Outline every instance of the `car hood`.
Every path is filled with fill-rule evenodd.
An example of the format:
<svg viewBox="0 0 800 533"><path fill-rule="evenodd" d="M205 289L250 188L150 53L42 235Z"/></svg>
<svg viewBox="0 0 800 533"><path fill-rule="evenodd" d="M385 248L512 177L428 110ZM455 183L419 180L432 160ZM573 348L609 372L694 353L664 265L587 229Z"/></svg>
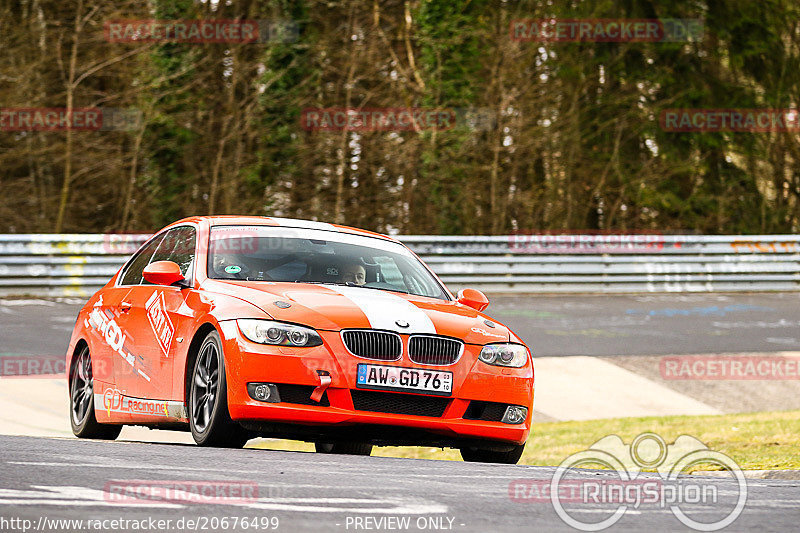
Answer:
<svg viewBox="0 0 800 533"><path fill-rule="evenodd" d="M232 295L256 305L276 320L308 325L316 329L337 331L352 328L369 328L394 331L403 334L436 334L458 338L469 344L483 344L509 341L510 333L507 328L473 309L456 302L380 290L357 287L300 283L285 283L209 280L203 286L204 290Z"/></svg>

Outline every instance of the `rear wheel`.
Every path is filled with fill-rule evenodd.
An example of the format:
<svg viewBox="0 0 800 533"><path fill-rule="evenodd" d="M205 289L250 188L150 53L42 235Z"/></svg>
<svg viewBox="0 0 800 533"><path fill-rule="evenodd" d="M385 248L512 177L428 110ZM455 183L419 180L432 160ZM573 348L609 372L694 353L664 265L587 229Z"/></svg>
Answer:
<svg viewBox="0 0 800 533"><path fill-rule="evenodd" d="M118 437L122 429L122 425L101 424L97 422L95 415L92 367L89 347L85 346L73 363L71 371L70 390L70 421L73 434L80 438L113 440Z"/></svg>
<svg viewBox="0 0 800 533"><path fill-rule="evenodd" d="M373 446L372 444L360 442L351 442L337 442L333 443L319 442L315 442L315 448L318 453L355 455L368 456L372 453Z"/></svg>
<svg viewBox="0 0 800 533"><path fill-rule="evenodd" d="M460 450L463 460L467 462L480 462L506 464L517 464L524 450L524 444L520 445L514 445L513 448L507 451L499 451L480 448L470 447L461 448Z"/></svg>
<svg viewBox="0 0 800 533"><path fill-rule="evenodd" d="M206 337L200 347L192 374L189 399L189 417L191 433L196 443L201 446L236 448L242 448L249 438L248 432L230 419L227 402L227 387L223 352L219 335L216 331L212 331Z"/></svg>

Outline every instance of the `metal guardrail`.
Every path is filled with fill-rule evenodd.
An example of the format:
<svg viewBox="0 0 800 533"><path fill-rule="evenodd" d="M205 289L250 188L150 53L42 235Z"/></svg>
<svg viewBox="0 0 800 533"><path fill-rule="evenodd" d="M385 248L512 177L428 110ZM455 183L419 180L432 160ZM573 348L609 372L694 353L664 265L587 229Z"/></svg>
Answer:
<svg viewBox="0 0 800 533"><path fill-rule="evenodd" d="M634 235L518 235L508 236L403 236L399 238L421 256L453 291L469 286L493 293L594 293L800 291L800 235L715 236L638 234ZM114 275L126 258L142 244L149 235L23 235L0 235L0 295L26 295L88 297Z"/></svg>

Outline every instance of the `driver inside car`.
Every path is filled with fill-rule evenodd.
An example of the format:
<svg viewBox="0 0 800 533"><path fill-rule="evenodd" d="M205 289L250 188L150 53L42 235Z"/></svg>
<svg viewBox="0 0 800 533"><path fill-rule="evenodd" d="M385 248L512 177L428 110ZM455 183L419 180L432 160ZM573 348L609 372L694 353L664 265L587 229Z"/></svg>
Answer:
<svg viewBox="0 0 800 533"><path fill-rule="evenodd" d="M352 263L346 265L341 268L340 277L340 281L343 283L350 283L358 286L362 286L366 284L366 268L362 265L358 263Z"/></svg>

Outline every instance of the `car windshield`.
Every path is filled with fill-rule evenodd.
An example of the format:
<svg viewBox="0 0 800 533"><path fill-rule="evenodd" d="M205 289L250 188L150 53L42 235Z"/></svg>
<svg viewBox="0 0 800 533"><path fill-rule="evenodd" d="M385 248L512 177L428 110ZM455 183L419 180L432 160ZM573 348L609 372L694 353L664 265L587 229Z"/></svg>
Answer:
<svg viewBox="0 0 800 533"><path fill-rule="evenodd" d="M211 229L208 259L208 277L215 279L309 283L344 285L399 292L448 300L448 295L439 283L414 255L402 245L382 239L316 229L263 226L216 226Z"/></svg>

